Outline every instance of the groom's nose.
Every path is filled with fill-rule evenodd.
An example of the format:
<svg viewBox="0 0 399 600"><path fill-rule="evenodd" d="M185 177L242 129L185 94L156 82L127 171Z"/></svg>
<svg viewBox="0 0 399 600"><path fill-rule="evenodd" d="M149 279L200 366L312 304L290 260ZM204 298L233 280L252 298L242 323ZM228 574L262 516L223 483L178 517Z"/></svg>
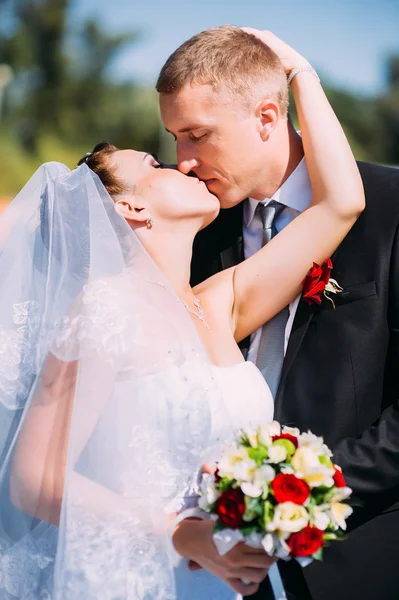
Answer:
<svg viewBox="0 0 399 600"><path fill-rule="evenodd" d="M182 149L177 148L177 165L180 172L187 175L197 167L199 166L199 161L191 155L191 156L187 155Z"/></svg>
<svg viewBox="0 0 399 600"><path fill-rule="evenodd" d="M187 175L191 172L194 171L195 173L195 168L198 167L199 163L196 159L182 160L178 160L178 168L180 172Z"/></svg>

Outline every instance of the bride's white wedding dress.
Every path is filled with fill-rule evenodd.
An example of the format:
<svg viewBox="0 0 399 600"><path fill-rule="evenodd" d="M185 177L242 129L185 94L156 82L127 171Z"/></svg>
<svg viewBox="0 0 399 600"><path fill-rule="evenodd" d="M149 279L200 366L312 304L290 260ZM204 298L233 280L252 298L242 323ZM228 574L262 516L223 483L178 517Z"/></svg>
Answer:
<svg viewBox="0 0 399 600"><path fill-rule="evenodd" d="M248 361L229 367L212 367L215 381L224 399L229 418L235 430L242 428L264 424L272 421L274 404L270 390L262 375L254 363ZM237 594L225 583L204 569L194 572L188 571L187 560L182 560L180 564L175 570L175 576L177 600L238 600L243 597ZM215 415L212 421L212 438L217 442L223 429L223 424L220 420L221 416Z"/></svg>
<svg viewBox="0 0 399 600"><path fill-rule="evenodd" d="M64 165L50 163L40 168L8 210L5 226L7 246L0 248L0 271L5 275L0 282L0 341L5 349L0 359L0 400L2 413L0 441L0 599L39 600L172 600L193 600L238 600L236 593L206 571L190 572L184 561L172 570L170 559L169 516L196 501L197 473L206 453L212 451L239 429L272 421L273 401L269 388L255 365L247 361L231 367L212 367L185 308L114 205L97 177L84 165L71 172ZM59 463L64 471L61 515L58 525L50 525L47 511L53 511L52 477L60 479ZM41 501L47 484L49 500ZM11 495L11 482L17 487Z"/></svg>

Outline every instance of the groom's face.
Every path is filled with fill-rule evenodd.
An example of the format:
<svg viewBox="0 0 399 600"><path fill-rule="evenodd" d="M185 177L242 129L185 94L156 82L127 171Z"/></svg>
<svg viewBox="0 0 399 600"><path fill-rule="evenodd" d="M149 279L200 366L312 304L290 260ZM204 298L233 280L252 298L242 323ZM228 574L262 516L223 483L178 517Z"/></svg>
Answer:
<svg viewBox="0 0 399 600"><path fill-rule="evenodd" d="M182 173L194 172L199 179L204 181L209 191L218 197L222 208L232 207L247 197L256 189L262 155L261 148L262 143L255 111L245 110L242 104L232 94L222 90L215 92L210 85L191 84L172 94L160 94L161 115L165 128L176 138L178 167Z"/></svg>

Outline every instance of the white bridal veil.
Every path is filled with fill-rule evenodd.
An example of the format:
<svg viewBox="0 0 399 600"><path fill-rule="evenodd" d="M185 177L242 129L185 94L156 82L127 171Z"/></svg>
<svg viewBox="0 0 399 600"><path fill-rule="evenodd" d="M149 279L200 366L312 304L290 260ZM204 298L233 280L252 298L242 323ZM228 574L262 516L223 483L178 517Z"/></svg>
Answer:
<svg viewBox="0 0 399 600"><path fill-rule="evenodd" d="M207 449L213 418L223 407L201 344L184 308L126 222L116 212L113 203L97 176L84 165L72 171L57 162L42 165L0 219L0 600L50 600L167 600L175 597L167 531L168 515L179 510L195 490L195 475Z"/></svg>

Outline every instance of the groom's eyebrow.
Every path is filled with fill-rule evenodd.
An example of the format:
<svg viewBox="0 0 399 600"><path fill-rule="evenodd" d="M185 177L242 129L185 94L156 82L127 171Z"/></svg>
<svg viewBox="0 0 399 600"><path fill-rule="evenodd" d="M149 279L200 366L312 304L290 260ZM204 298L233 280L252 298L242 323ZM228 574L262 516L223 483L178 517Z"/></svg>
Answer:
<svg viewBox="0 0 399 600"><path fill-rule="evenodd" d="M191 125L193 126L186 127L181 129L176 132L179 133L187 133L193 130L198 129L201 127L198 125ZM171 131L169 130L165 127L166 132L170 133L172 135L176 135Z"/></svg>

